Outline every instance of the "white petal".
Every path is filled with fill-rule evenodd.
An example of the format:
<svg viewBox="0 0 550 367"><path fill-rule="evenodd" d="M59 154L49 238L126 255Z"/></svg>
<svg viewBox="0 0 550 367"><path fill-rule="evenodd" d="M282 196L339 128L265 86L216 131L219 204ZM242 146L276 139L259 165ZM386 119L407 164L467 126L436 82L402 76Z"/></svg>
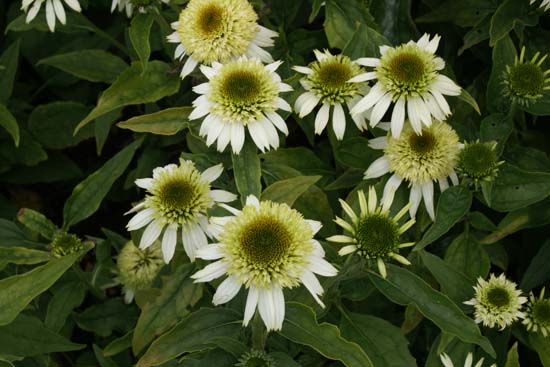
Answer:
<svg viewBox="0 0 550 367"><path fill-rule="evenodd" d="M389 172L389 161L383 156L374 161L368 168L365 173L364 178L367 179L376 178L380 177Z"/></svg>
<svg viewBox="0 0 550 367"><path fill-rule="evenodd" d="M258 305L259 293L258 289L254 286L250 286L247 297L244 315L243 322L243 326L247 326L254 314L257 306Z"/></svg>
<svg viewBox="0 0 550 367"><path fill-rule="evenodd" d="M201 72L210 80L211 79L216 75L216 71L211 67L205 65L201 65L200 68Z"/></svg>
<svg viewBox="0 0 550 367"><path fill-rule="evenodd" d="M220 261L215 262L209 264L204 268L192 275L191 278L195 279L195 282L208 282L214 279L216 279L224 275L228 266L226 262Z"/></svg>
<svg viewBox="0 0 550 367"><path fill-rule="evenodd" d="M139 187L145 189L149 189L152 187L153 183L154 182L152 178L140 178L142 179L137 179L135 180L135 184Z"/></svg>
<svg viewBox="0 0 550 367"><path fill-rule="evenodd" d="M369 139L368 144L370 148L377 150L381 150L385 148L387 140L387 138L386 136L382 136L380 137Z"/></svg>
<svg viewBox="0 0 550 367"><path fill-rule="evenodd" d="M208 260L217 260L223 257L224 256L222 251L223 245L219 243L214 243L216 244L210 244L203 247L197 250L195 254L196 257L201 259Z"/></svg>
<svg viewBox="0 0 550 367"><path fill-rule="evenodd" d="M315 134L316 134L320 135L325 128L328 122L330 113L330 104L328 103L323 103L316 115L315 122Z"/></svg>
<svg viewBox="0 0 550 367"><path fill-rule="evenodd" d="M237 195L234 194L224 190L211 190L210 192L210 196L217 202L231 202L237 199Z"/></svg>
<svg viewBox="0 0 550 367"><path fill-rule="evenodd" d="M377 79L377 73L375 72L367 72L358 75L348 80L348 82L355 83L359 83L375 79Z"/></svg>
<svg viewBox="0 0 550 367"><path fill-rule="evenodd" d="M398 175L395 172L386 183L384 189L383 194L382 201L385 201L391 191L396 192L399 187L403 179Z"/></svg>
<svg viewBox="0 0 550 367"><path fill-rule="evenodd" d="M26 18L26 23L28 23L32 21L35 18L39 11L41 7L42 3L42 1L36 1L28 12Z"/></svg>
<svg viewBox="0 0 550 367"><path fill-rule="evenodd" d="M190 55L184 64L184 65L180 73L180 78L183 79L188 75L195 69L198 64L198 61L193 58Z"/></svg>
<svg viewBox="0 0 550 367"><path fill-rule="evenodd" d="M283 134L288 135L289 132L286 123L278 113L270 111L266 112L265 113L265 114L269 120L274 124L277 129L283 133Z"/></svg>
<svg viewBox="0 0 550 367"><path fill-rule="evenodd" d="M231 139L231 126L234 124L224 124L224 126L218 137L217 144L217 148L218 152L223 152L229 143Z"/></svg>
<svg viewBox="0 0 550 367"><path fill-rule="evenodd" d="M218 305L223 304L229 301L235 297L238 293L242 285L235 277L230 276L224 280L218 287L213 297L212 301L214 305Z"/></svg>
<svg viewBox="0 0 550 367"><path fill-rule="evenodd" d="M251 137L254 142L259 149L263 152L269 147L268 139L264 130L261 124L256 121L247 124L248 129Z"/></svg>
<svg viewBox="0 0 550 367"><path fill-rule="evenodd" d="M313 70L307 67L301 66L293 66L292 69L297 72L308 75L313 73Z"/></svg>
<svg viewBox="0 0 550 367"><path fill-rule="evenodd" d="M162 241L162 249L164 262L168 264L173 257L175 251L177 240L177 234L178 224L170 224L166 229L163 236Z"/></svg>
<svg viewBox="0 0 550 367"><path fill-rule="evenodd" d="M81 8L78 0L64 0L67 5L75 11L80 12L81 12Z"/></svg>
<svg viewBox="0 0 550 367"><path fill-rule="evenodd" d="M319 231L322 227L322 223L318 221L314 220L306 219L307 224L308 223L312 230L314 235L319 232Z"/></svg>
<svg viewBox="0 0 550 367"><path fill-rule="evenodd" d="M52 0L47 0L45 9L46 11L46 18L48 26L51 32L55 32L55 21L56 23L54 9L52 4Z"/></svg>
<svg viewBox="0 0 550 367"><path fill-rule="evenodd" d="M299 112L300 119L302 118L310 113L313 109L319 102L321 99L311 92L306 92L298 97L295 103L295 110Z"/></svg>
<svg viewBox="0 0 550 367"><path fill-rule="evenodd" d="M355 62L363 66L372 67L376 67L381 65L380 60L381 59L375 58L360 58L356 60L355 61Z"/></svg>
<svg viewBox="0 0 550 367"><path fill-rule="evenodd" d="M324 291L319 281L313 273L308 270L304 270L304 271L301 277L301 280L304 285L321 307L325 307L323 301L318 297L324 293Z"/></svg>
<svg viewBox="0 0 550 367"><path fill-rule="evenodd" d="M309 269L313 272L320 275L327 277L335 276L338 271L333 265L329 263L324 259L314 255L309 255L308 260L310 261L310 265Z"/></svg>
<svg viewBox="0 0 550 367"><path fill-rule="evenodd" d="M258 199L255 195L248 195L246 199L246 205L251 205L258 209L260 208L260 203Z"/></svg>
<svg viewBox="0 0 550 367"><path fill-rule="evenodd" d="M422 197L421 187L419 185L413 184L412 185L410 191L409 200L412 204L409 210L409 213L411 218L415 217L417 211Z"/></svg>
<svg viewBox="0 0 550 367"><path fill-rule="evenodd" d="M160 235L164 227L161 219L156 219L148 225L142 235L139 246L141 249L145 249L152 245L157 239Z"/></svg>
<svg viewBox="0 0 550 367"><path fill-rule="evenodd" d="M243 125L238 123L235 123L231 125L231 145L233 153L238 154L239 154L242 149L244 145L245 139L245 129Z"/></svg>
<svg viewBox="0 0 550 367"><path fill-rule="evenodd" d="M55 13L57 17L62 24L66 24L66 16L64 8L61 2L61 0L53 0L53 4Z"/></svg>
<svg viewBox="0 0 550 367"><path fill-rule="evenodd" d="M198 94L206 94L210 93L211 89L209 83L202 83L193 87L193 91Z"/></svg>
<svg viewBox="0 0 550 367"><path fill-rule="evenodd" d="M223 165L221 162L220 164L210 167L205 170L201 173L201 178L209 182L209 183L215 181L222 174L223 170Z"/></svg>
<svg viewBox="0 0 550 367"><path fill-rule="evenodd" d="M344 256L354 252L357 250L357 246L355 245L349 245L342 247L338 252L338 253L340 256Z"/></svg>
<svg viewBox="0 0 550 367"><path fill-rule="evenodd" d="M393 138L399 138L404 124L405 116L405 97L400 97L394 106L391 118L391 130Z"/></svg>
<svg viewBox="0 0 550 367"><path fill-rule="evenodd" d="M376 83L370 90L368 94L359 101L352 109L351 114L359 114L364 112L372 107L383 97L385 93L383 89L383 85L380 83Z"/></svg>
<svg viewBox="0 0 550 367"><path fill-rule="evenodd" d="M371 113L370 120L370 125L373 127L377 125L381 120L385 114L389 107L392 101L392 99L389 93L385 93L380 99L374 106Z"/></svg>
<svg viewBox="0 0 550 367"><path fill-rule="evenodd" d="M126 227L127 227L128 231L131 231L136 230L143 227L151 222L154 218L153 214L155 213L155 209L151 208L147 208L143 210L134 215L130 220Z"/></svg>
<svg viewBox="0 0 550 367"><path fill-rule="evenodd" d="M334 105L332 125L337 140L342 140L344 136L346 125L346 121L344 111L342 106L339 102Z"/></svg>
<svg viewBox="0 0 550 367"><path fill-rule="evenodd" d="M434 202L434 196L433 181L429 181L421 186L422 190L422 194L425 206L428 213L431 219L433 220L435 219Z"/></svg>

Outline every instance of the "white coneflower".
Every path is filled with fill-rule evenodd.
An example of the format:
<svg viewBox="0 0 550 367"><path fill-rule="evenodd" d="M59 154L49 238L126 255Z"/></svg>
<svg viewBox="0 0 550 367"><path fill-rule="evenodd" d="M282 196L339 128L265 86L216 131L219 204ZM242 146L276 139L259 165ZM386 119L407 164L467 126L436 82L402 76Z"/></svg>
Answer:
<svg viewBox="0 0 550 367"><path fill-rule="evenodd" d="M286 101L279 97L279 93L293 90L290 86L282 82L276 70L282 62L278 61L267 65L262 64L259 60L243 57L225 64L214 62L211 67L201 65L201 71L210 80L192 89L201 96L193 101L194 109L189 116L190 121L205 116L200 129L200 135L207 138L205 143L209 146L217 140L217 150L222 152L230 142L233 152L237 155L242 148L245 140L246 129L256 145L262 152L279 146L279 137L277 129L287 135L288 131L285 121L275 111L279 109L290 111L290 107Z"/></svg>
<svg viewBox="0 0 550 367"><path fill-rule="evenodd" d="M136 291L142 290L151 287L153 281L156 277L164 264L160 242L156 240L151 246L146 249L141 249L135 246L133 242L128 241L117 257L117 276L116 280L122 284L124 297L126 303L132 302Z"/></svg>
<svg viewBox="0 0 550 367"><path fill-rule="evenodd" d="M526 297L521 296L521 290L518 290L515 283L506 279L503 273L498 277L491 273L489 280L486 281L480 277L477 285L473 287L475 291L475 297L463 303L474 306L475 322L491 328L498 327L502 330L506 327L511 325L516 320L525 316L521 311L522 305L528 301Z"/></svg>
<svg viewBox="0 0 550 367"><path fill-rule="evenodd" d="M315 134L321 134L329 120L332 106L332 126L337 139L342 140L345 132L346 124L346 119L343 106L346 105L349 110L355 105L368 89L368 87L350 81L363 71L361 67L352 61L349 57L342 55L332 55L327 49L323 52L314 50L317 61L310 63L307 67L294 65L293 70L306 75L300 81L306 92L299 96L295 103L295 110L301 118L308 115L318 104L322 104L315 117ZM353 120L360 132L367 128L364 114L352 115Z"/></svg>
<svg viewBox="0 0 550 367"><path fill-rule="evenodd" d="M397 252L402 248L413 246L414 242L400 243L400 236L415 223L414 217L400 226L399 220L404 216L411 205L410 203L404 207L394 216L389 215L394 196L394 189L387 194L379 206L375 189L369 186L368 201L363 191L358 191L360 210L358 216L346 202L340 199L342 207L351 220L351 224L338 217L334 221L350 235L337 235L327 238L328 241L351 244L339 249L339 254L343 256L351 253L355 253L367 259L376 260L380 274L385 278L387 273L384 261L391 258L405 265L410 265L409 261Z"/></svg>
<svg viewBox="0 0 550 367"><path fill-rule="evenodd" d="M531 330L535 332L541 332L546 338L550 333L550 298L544 298L545 289L543 287L538 298L531 292L530 294L529 301L526 305L526 308L524 312L525 316L524 320L522 321L526 326L527 330Z"/></svg>
<svg viewBox="0 0 550 367"><path fill-rule="evenodd" d="M525 47L522 47L519 58L516 55L514 65L507 65L504 74L503 82L504 88L504 94L514 102L524 106L534 103L542 97L544 92L550 89L550 69L545 70L541 67L548 55L541 56L539 51L529 60L525 60Z"/></svg>
<svg viewBox="0 0 550 367"><path fill-rule="evenodd" d="M390 133L385 137L374 138L369 141L369 146L374 149L380 149L384 151L384 155L373 162L365 172L365 179L376 178L389 172L393 174L387 182L384 191L384 197L391 188L396 189L400 186L403 180L407 181L411 187L409 200L412 204L410 211L411 217L415 216L420 203L423 198L426 209L433 221L435 217L434 204L434 181L438 182L442 192L449 186L448 177L452 184L458 184L458 178L455 169L460 151L462 146L455 131L445 122L435 121L431 126L422 128L422 135L417 135L410 125L405 126L399 138L392 137Z"/></svg>
<svg viewBox="0 0 550 367"><path fill-rule="evenodd" d="M483 143L478 140L471 143L465 143L463 148L460 153L458 158L458 162L456 170L460 175L474 182L476 186L482 181L492 181L497 175L500 167L505 161L498 161L498 159L495 151L497 144L496 142L491 142Z"/></svg>
<svg viewBox="0 0 550 367"><path fill-rule="evenodd" d="M273 38L279 34L257 24L258 17L250 4L247 0L190 0L185 9L181 11L178 21L171 24L175 32L168 36L168 41L178 45L175 51L175 58L181 60L187 55L187 59L181 71L181 78L184 78L194 70L198 64L210 65L215 62L225 63L233 59L243 56L257 58L264 62L273 62L270 53L262 48L274 46Z"/></svg>
<svg viewBox="0 0 550 367"><path fill-rule="evenodd" d="M451 359L446 353L442 353L440 356L441 361L445 367L455 367ZM463 366L466 367L472 367L473 361L473 354L469 352ZM475 365L474 367L481 367L483 366L484 358L481 358ZM492 365L488 367L496 367L496 364L492 364Z"/></svg>
<svg viewBox="0 0 550 367"><path fill-rule="evenodd" d="M27 13L26 19L26 23L31 22L36 16L40 10L43 3L45 3L46 18L47 24L51 32L55 32L56 18L64 25L66 22L66 14L64 9L63 2L72 9L77 12L81 12L81 8L78 0L23 0L21 8L23 11Z"/></svg>
<svg viewBox="0 0 550 367"><path fill-rule="evenodd" d="M319 242L312 239L322 226L319 222L305 219L298 211L290 208L287 204L268 201L260 201L253 195L247 197L246 204L241 211L227 207L235 216L211 219L221 227L213 234L220 242L209 245L197 251L197 257L208 260L217 260L191 276L198 282L206 282L227 275L226 279L219 285L213 298L214 305L226 303L235 297L243 285L248 291L243 323L246 327L258 307L261 318L268 330L281 330L285 314L285 305L283 289L297 287L302 283L320 305L324 306L319 296L323 295L323 289L315 275L336 276L337 270L324 259L324 251Z"/></svg>
<svg viewBox="0 0 550 367"><path fill-rule="evenodd" d="M548 11L550 8L550 0L542 0L540 5L539 5L544 11ZM539 0L530 0L530 4L532 4Z"/></svg>
<svg viewBox="0 0 550 367"><path fill-rule="evenodd" d="M135 8L141 13L144 13L158 1L156 0L112 0L111 9L111 14L116 8L120 12L125 11L127 16L131 17ZM166 4L171 0L159 0Z"/></svg>
<svg viewBox="0 0 550 367"><path fill-rule="evenodd" d="M361 58L356 61L362 65L376 68L353 79L359 82L377 79L376 83L365 97L358 102L352 110L351 114L357 114L372 108L370 119L371 127L379 123L391 104L395 103L391 118L391 132L394 137L399 137L407 118L417 134L422 134L422 125L430 126L433 118L443 121L452 113L444 95L455 96L461 94L461 88L449 78L438 73L446 66L442 58L435 56L441 36L436 35L430 40L429 34L424 34L417 42L411 41L396 47L380 46L381 58Z"/></svg>
<svg viewBox="0 0 550 367"><path fill-rule="evenodd" d="M211 190L210 183L217 179L223 171L222 164L211 167L201 173L195 167L193 162L180 159L180 165L172 164L154 169L152 178L136 179L136 185L147 190L148 195L128 213L137 212L127 225L127 229L131 231L146 227L142 235L139 246L144 249L152 245L163 232L162 241L162 249L164 260L167 264L171 260L174 254L178 236L178 231L181 227L181 236L184 248L191 261L194 261L196 250L207 245L207 234L209 237L207 210L216 204L230 202L236 200L236 195L223 190Z"/></svg>

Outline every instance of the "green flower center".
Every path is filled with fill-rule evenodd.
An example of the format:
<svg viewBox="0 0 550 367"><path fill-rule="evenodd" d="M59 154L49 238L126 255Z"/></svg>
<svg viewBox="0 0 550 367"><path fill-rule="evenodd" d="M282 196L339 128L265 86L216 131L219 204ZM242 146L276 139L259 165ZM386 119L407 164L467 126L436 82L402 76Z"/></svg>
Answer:
<svg viewBox="0 0 550 367"><path fill-rule="evenodd" d="M355 238L357 242L358 252L367 258L373 258L386 257L397 247L399 239L399 228L397 223L391 218L386 215L378 214L372 214L360 218L355 229Z"/></svg>
<svg viewBox="0 0 550 367"><path fill-rule="evenodd" d="M273 218L269 217L260 217L250 223L244 228L240 238L240 244L244 254L254 264L261 267L266 267L272 264L277 263L286 255L292 242L292 238L284 225Z"/></svg>
<svg viewBox="0 0 550 367"><path fill-rule="evenodd" d="M163 184L160 188L158 195L159 199L163 206L169 209L175 210L183 208L187 208L190 204L199 194L194 185L183 179L174 179Z"/></svg>
<svg viewBox="0 0 550 367"><path fill-rule="evenodd" d="M58 231L55 236L53 240L50 245L51 252L53 256L60 257L65 256L71 254L80 250L83 249L82 242L76 235L68 233L63 231Z"/></svg>
<svg viewBox="0 0 550 367"><path fill-rule="evenodd" d="M424 130L422 135L410 134L409 138L409 142L411 150L421 156L431 152L434 148L436 144L436 138L431 132Z"/></svg>
<svg viewBox="0 0 550 367"><path fill-rule="evenodd" d="M538 324L546 326L550 326L550 299L542 299L544 300L539 300L534 303L532 307L531 314L532 312L532 317Z"/></svg>
<svg viewBox="0 0 550 367"><path fill-rule="evenodd" d="M274 367L274 362L271 357L270 357L264 352L256 350L252 350L251 352L247 352L240 358L238 363L234 366L239 367Z"/></svg>
<svg viewBox="0 0 550 367"><path fill-rule="evenodd" d="M538 65L531 63L515 64L509 71L509 85L512 92L517 95L523 97L531 97L538 96L542 94L545 82L544 73Z"/></svg>
<svg viewBox="0 0 550 367"><path fill-rule="evenodd" d="M411 85L421 81L425 74L425 69L424 60L415 53L402 52L404 53L399 53L392 58L388 67L391 74L395 80L403 84Z"/></svg>
<svg viewBox="0 0 550 367"><path fill-rule="evenodd" d="M259 93L261 89L261 82L258 77L252 72L245 70L237 70L225 76L221 86L221 93L225 94L227 99L232 100L234 104L250 105L254 103L256 97Z"/></svg>
<svg viewBox="0 0 550 367"><path fill-rule="evenodd" d="M247 367L267 367L268 365L264 359L258 357L255 357L251 358L242 366Z"/></svg>
<svg viewBox="0 0 550 367"><path fill-rule="evenodd" d="M210 3L200 9L196 22L197 22L197 26L204 35L219 33L223 25L223 9L216 4Z"/></svg>
<svg viewBox="0 0 550 367"><path fill-rule="evenodd" d="M467 144L461 152L459 158L459 165L461 170L469 177L481 179L487 177L492 174L497 165L497 159L496 154L492 148L488 144L480 143L475 143L471 144Z"/></svg>
<svg viewBox="0 0 550 367"><path fill-rule="evenodd" d="M505 289L496 287L490 289L487 293L487 300L489 304L493 306L498 308L505 307L509 306L511 300L509 292Z"/></svg>
<svg viewBox="0 0 550 367"><path fill-rule="evenodd" d="M329 63L321 66L318 72L320 81L327 87L335 89L343 87L346 83L352 76L352 72L350 66L339 63Z"/></svg>

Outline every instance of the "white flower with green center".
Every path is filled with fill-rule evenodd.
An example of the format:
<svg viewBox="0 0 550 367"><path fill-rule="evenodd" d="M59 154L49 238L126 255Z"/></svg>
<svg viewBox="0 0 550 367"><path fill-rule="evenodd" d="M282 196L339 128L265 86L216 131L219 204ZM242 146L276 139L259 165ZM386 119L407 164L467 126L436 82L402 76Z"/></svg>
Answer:
<svg viewBox="0 0 550 367"><path fill-rule="evenodd" d="M465 143L463 148L460 153L458 159L457 172L462 176L472 180L477 187L480 181L492 181L497 175L499 170L499 166L505 162L498 160L495 150L498 143L492 142L483 143L478 140L472 143Z"/></svg>
<svg viewBox="0 0 550 367"><path fill-rule="evenodd" d="M442 353L440 356L441 362L442 362L444 367L455 367L451 359L446 353ZM466 367L472 367L473 363L473 354L469 352L463 366ZM481 358L475 365L474 367L481 367L483 366L484 358ZM497 367L495 363L488 367Z"/></svg>
<svg viewBox="0 0 550 367"><path fill-rule="evenodd" d="M437 35L430 40L429 34L424 34L417 42L411 41L396 47L384 46L380 47L381 58L361 58L355 61L364 66L373 67L374 70L355 77L352 81L361 82L372 80L378 80L366 96L359 101L352 110L351 114L358 114L372 108L370 119L371 126L375 126L379 123L391 104L394 103L391 119L391 134L396 138L400 136L406 119L410 121L414 131L420 135L422 131L422 125L430 126L433 118L443 121L452 113L444 95L455 96L460 95L461 89L456 83L449 78L438 73L445 67L445 61L435 55L441 37Z"/></svg>
<svg viewBox="0 0 550 367"><path fill-rule="evenodd" d="M172 23L172 28L176 31L168 36L169 42L178 44L175 53L175 58L181 60L187 55L187 60L184 65L180 75L182 79L193 71L198 64L210 65L216 62L225 63L242 56L257 58L266 63L274 61L269 52L265 51L263 47L272 47L274 43L273 38L278 36L277 33L257 24L258 17L250 3L246 0L190 0L185 9L180 12L179 21Z"/></svg>
<svg viewBox="0 0 550 367"><path fill-rule="evenodd" d="M217 150L221 152L231 143L232 151L237 155L241 150L245 140L246 129L256 145L262 152L279 146L279 137L277 129L288 136L288 131L285 121L275 110L279 109L290 111L290 107L286 101L279 97L279 92L287 92L293 90L290 86L282 82L276 70L282 62L278 61L265 66L258 59L249 59L243 57L225 64L214 62L211 67L201 65L201 71L210 80L192 89L201 96L193 101L194 109L189 116L190 121L205 116L200 129L200 135L207 138L205 143L209 146L217 140Z"/></svg>
<svg viewBox="0 0 550 367"><path fill-rule="evenodd" d="M544 92L550 90L550 69L546 70L542 69L542 63L546 60L548 55L541 57L538 51L531 60L525 60L525 47L523 47L520 53L520 58L516 54L514 65L507 65L504 74L503 82L504 88L504 94L514 102L524 106L534 103L542 97Z"/></svg>
<svg viewBox="0 0 550 367"><path fill-rule="evenodd" d="M322 226L319 222L305 219L298 211L290 208L287 204L268 201L260 201L253 195L247 197L246 204L241 211L225 206L234 216L210 219L220 227L212 233L220 242L205 247L197 251L197 257L208 260L217 260L191 276L198 282L208 282L227 274L227 277L218 287L213 299L213 305L226 303L235 297L243 285L248 291L243 324L247 326L257 308L267 330L281 330L285 314L284 288L293 288L303 284L319 304L325 306L319 297L323 294L323 289L315 274L323 276L336 276L337 270L324 259L324 251L320 243L313 238Z"/></svg>
<svg viewBox="0 0 550 367"><path fill-rule="evenodd" d="M63 2L73 10L81 13L81 8L78 0L23 0L21 8L26 14L26 23L30 23L37 15L40 10L43 3L45 3L46 18L47 24L51 32L55 32L56 18L64 25L66 24L66 15Z"/></svg>
<svg viewBox="0 0 550 367"><path fill-rule="evenodd" d="M397 190L404 179L411 187L409 200L412 204L410 211L411 218L415 216L420 203L423 198L427 212L433 221L435 217L434 204L434 182L438 182L441 191L446 190L449 186L448 178L455 185L459 183L455 168L457 164L459 153L462 148L457 133L447 124L436 120L431 126L422 128L422 135L417 135L410 125L406 125L398 139L389 134L384 137L374 138L369 141L369 146L374 149L384 150L384 155L373 162L365 172L365 179L377 178L387 173L393 173L384 188L384 198L391 189Z"/></svg>
<svg viewBox="0 0 550 367"><path fill-rule="evenodd" d="M527 330L542 333L546 338L550 333L550 298L544 298L545 288L543 288L538 298L531 292L530 294L529 301L526 305L526 308L524 312L525 317L522 323L526 325Z"/></svg>
<svg viewBox="0 0 550 367"><path fill-rule="evenodd" d="M146 249L141 249L134 245L133 241L128 241L119 254L117 260L117 281L124 285L123 291L125 302L128 303L132 302L136 291L142 290L151 287L153 281L164 264L161 247L159 241L155 241L154 244Z"/></svg>
<svg viewBox="0 0 550 367"><path fill-rule="evenodd" d="M405 265L410 265L409 261L397 252L402 248L413 246L415 242L401 243L400 236L408 230L415 222L414 217L400 226L399 220L404 216L411 205L410 203L401 209L395 216L391 217L390 210L394 196L393 190L387 194L379 206L374 186L369 187L368 200L362 190L358 191L360 211L357 215L353 210L344 200L340 199L341 206L352 221L348 222L337 216L335 222L346 231L349 235L337 235L327 238L328 241L342 243L351 243L338 251L342 257L353 252L369 260L376 260L380 274L385 278L387 274L384 261L391 258Z"/></svg>
<svg viewBox="0 0 550 367"><path fill-rule="evenodd" d="M190 260L194 262L196 250L207 245L207 239L210 235L207 210L217 204L230 202L236 200L236 195L223 190L212 190L210 184L220 176L223 171L222 164L211 167L202 172L198 171L192 162L180 159L180 165L172 164L154 169L152 178L137 179L135 182L137 186L147 190L148 196L127 213L137 212L127 225L129 232L145 227L139 245L142 250L151 246L162 234L162 249L164 260L167 264L173 257L177 243L178 231L181 227L181 236L184 249Z"/></svg>
<svg viewBox="0 0 550 367"><path fill-rule="evenodd" d="M517 290L515 282L509 281L502 273L498 278L492 273L488 281L478 277L478 284L473 287L475 291L475 297L463 303L474 306L475 323L480 323L490 328L498 327L502 330L520 318L524 319L525 315L521 310L523 304L528 301L526 297L521 296L521 290Z"/></svg>
<svg viewBox="0 0 550 367"><path fill-rule="evenodd" d="M540 6L544 11L548 11L550 8L550 0L542 0ZM539 0L530 0L530 4L532 4Z"/></svg>
<svg viewBox="0 0 550 367"><path fill-rule="evenodd" d="M299 81L306 91L297 98L294 108L301 118L308 115L317 105L322 104L316 115L315 124L315 134L321 134L329 120L332 106L332 126L337 140L342 140L345 132L346 124L346 119L343 106L347 105L348 110L352 108L369 88L358 83L353 83L349 81L363 72L362 68L345 55L333 55L328 51L321 52L314 50L317 61L310 63L308 67L294 66L293 70L306 75ZM366 130L367 126L364 113L359 115L352 115L352 119L360 131Z"/></svg>
<svg viewBox="0 0 550 367"><path fill-rule="evenodd" d="M157 2L157 0L112 0L111 9L111 14L116 8L120 12L125 11L127 16L131 17L135 8L141 13L146 13L148 9L153 7ZM159 0L166 4L171 0Z"/></svg>

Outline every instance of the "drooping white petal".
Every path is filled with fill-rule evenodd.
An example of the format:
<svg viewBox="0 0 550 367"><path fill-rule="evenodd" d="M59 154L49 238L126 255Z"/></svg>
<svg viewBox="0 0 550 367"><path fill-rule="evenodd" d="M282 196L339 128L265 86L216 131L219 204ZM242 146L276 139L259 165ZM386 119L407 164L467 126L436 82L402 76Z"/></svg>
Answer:
<svg viewBox="0 0 550 367"><path fill-rule="evenodd" d="M254 286L250 286L247 297L244 315L243 322L243 326L247 326L249 322L253 316L257 307L259 298L259 290Z"/></svg>
<svg viewBox="0 0 550 367"><path fill-rule="evenodd" d="M400 97L396 103L393 109L391 119L391 130L393 138L399 138L404 125L405 117L405 97Z"/></svg>
<svg viewBox="0 0 550 367"><path fill-rule="evenodd" d="M141 249L145 249L152 245L157 239L160 235L164 227L161 219L156 219L148 225L142 235L139 246Z"/></svg>
<svg viewBox="0 0 550 367"><path fill-rule="evenodd" d="M356 60L355 61L355 62L363 66L372 67L376 67L381 65L380 60L381 59L375 58L360 58Z"/></svg>
<svg viewBox="0 0 550 367"><path fill-rule="evenodd" d="M210 192L210 196L217 202L231 202L237 199L237 195L234 194L224 190L211 190Z"/></svg>
<svg viewBox="0 0 550 367"><path fill-rule="evenodd" d="M210 244L196 250L195 256L198 258L206 260L217 260L223 257L224 256L222 251L223 245L219 243L213 243L215 244Z"/></svg>
<svg viewBox="0 0 550 367"><path fill-rule="evenodd" d="M195 279L195 282L208 282L212 280L220 277L225 274L226 270L227 270L228 264L221 260L209 264L204 268L193 274L191 278Z"/></svg>
<svg viewBox="0 0 550 367"><path fill-rule="evenodd" d="M380 122L382 118L385 114L389 107L392 101L391 94L387 93L383 95L373 107L370 119L370 124L373 128Z"/></svg>
<svg viewBox="0 0 550 367"><path fill-rule="evenodd" d="M220 164L210 167L203 171L201 174L202 179L206 180L210 183L216 180L223 172L223 165L221 162Z"/></svg>
<svg viewBox="0 0 550 367"><path fill-rule="evenodd" d="M325 306L319 296L323 294L324 291L319 281L313 273L309 270L305 270L302 275L301 278L302 283L311 294L320 306L324 308Z"/></svg>
<svg viewBox="0 0 550 367"><path fill-rule="evenodd" d="M139 229L150 223L154 218L155 209L151 208L147 208L142 210L133 216L128 223L126 227L128 231L131 231Z"/></svg>
<svg viewBox="0 0 550 367"><path fill-rule="evenodd" d="M338 272L336 268L332 264L328 263L325 259L311 254L308 258L310 265L309 269L313 272L320 275L328 277L335 276Z"/></svg>
<svg viewBox="0 0 550 367"><path fill-rule="evenodd" d="M197 67L198 63L198 61L193 58L194 57L188 56L188 58L184 64L184 65L180 73L180 74L181 79L183 79L187 76Z"/></svg>
<svg viewBox="0 0 550 367"><path fill-rule="evenodd" d="M314 235L322 228L322 223L318 221L309 219L305 219L305 220L311 228L313 232L313 236Z"/></svg>
<svg viewBox="0 0 550 367"><path fill-rule="evenodd" d="M311 92L305 92L296 99L295 106L295 110L299 113L299 117L302 118L309 114L318 103L319 103L320 99L318 96Z"/></svg>
<svg viewBox="0 0 550 367"><path fill-rule="evenodd" d="M277 129L283 133L283 134L288 135L289 132L286 123L278 113L270 111L266 111L265 113L266 117L270 120Z"/></svg>
<svg viewBox="0 0 550 367"><path fill-rule="evenodd" d="M258 209L260 208L260 203L258 199L255 195L251 195L247 196L245 204L247 205L251 205Z"/></svg>
<svg viewBox="0 0 550 367"><path fill-rule="evenodd" d="M316 115L315 122L315 134L316 134L320 135L325 128L328 122L330 113L330 104L328 103L323 103Z"/></svg>
<svg viewBox="0 0 550 367"><path fill-rule="evenodd" d="M370 89L369 93L358 102L352 109L351 114L360 114L374 106L384 95L385 93L383 85L379 81Z"/></svg>
<svg viewBox="0 0 550 367"><path fill-rule="evenodd" d="M380 150L384 149L384 148L386 145L387 141L387 137L386 136L382 136L380 137L369 139L368 144L371 149Z"/></svg>
<svg viewBox="0 0 550 367"><path fill-rule="evenodd" d="M364 176L366 180L367 179L376 178L380 177L389 172L389 161L383 156L374 161L367 169Z"/></svg>
<svg viewBox="0 0 550 367"><path fill-rule="evenodd" d="M140 178L142 179L137 179L135 180L135 184L139 187L145 189L149 189L152 187L153 183L154 182L152 178Z"/></svg>
<svg viewBox="0 0 550 367"><path fill-rule="evenodd" d="M421 185L423 198L426 209L431 219L433 220L435 219L434 202L434 196L433 181L429 181L426 183Z"/></svg>
<svg viewBox="0 0 550 367"><path fill-rule="evenodd" d="M344 136L346 125L346 120L343 108L340 103L334 104L332 127L333 125L333 130L337 139L338 140L342 140Z"/></svg>
<svg viewBox="0 0 550 367"><path fill-rule="evenodd" d="M170 224L166 229L163 236L162 241L162 250L164 262L168 264L174 255L177 241L177 234L178 224Z"/></svg>
<svg viewBox="0 0 550 367"><path fill-rule="evenodd" d="M411 186L409 198L409 202L412 204L409 210L409 213L411 217L415 217L417 211L420 204L420 202L422 198L422 193L420 185L414 184L411 185Z"/></svg>
<svg viewBox="0 0 550 367"><path fill-rule="evenodd" d="M214 305L218 305L223 304L229 301L235 297L238 293L242 285L236 277L229 276L219 285L213 297L212 301Z"/></svg>

